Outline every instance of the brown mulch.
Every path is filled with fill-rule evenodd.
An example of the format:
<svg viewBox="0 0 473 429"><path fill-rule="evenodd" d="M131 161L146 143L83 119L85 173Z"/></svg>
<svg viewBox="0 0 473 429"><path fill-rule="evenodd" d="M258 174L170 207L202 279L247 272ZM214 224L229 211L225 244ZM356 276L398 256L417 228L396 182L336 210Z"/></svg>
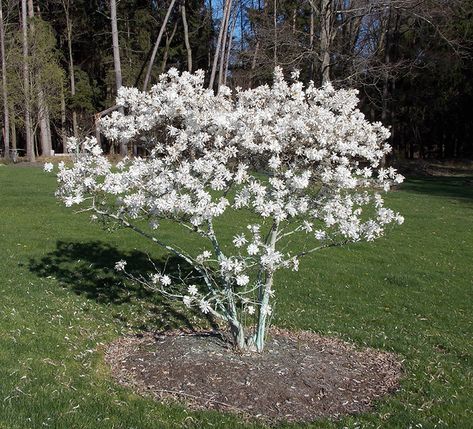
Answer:
<svg viewBox="0 0 473 429"><path fill-rule="evenodd" d="M368 410L375 400L397 389L402 372L401 363L393 354L372 349L361 349L337 339L324 337L308 332L295 333L281 330L272 330L264 354L237 354L218 336L208 333L189 334L175 332L161 335L121 338L110 345L106 352L106 359L116 380L142 394L150 394L160 400L181 400L192 409L214 409L237 413L248 418L257 418L270 422L286 421L309 422L324 417L335 418Z"/></svg>

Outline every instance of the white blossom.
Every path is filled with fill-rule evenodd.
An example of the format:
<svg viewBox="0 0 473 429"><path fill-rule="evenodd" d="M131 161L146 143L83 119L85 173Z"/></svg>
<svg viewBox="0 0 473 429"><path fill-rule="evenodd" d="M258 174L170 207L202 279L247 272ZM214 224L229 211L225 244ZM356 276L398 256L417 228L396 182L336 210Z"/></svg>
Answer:
<svg viewBox="0 0 473 429"><path fill-rule="evenodd" d="M125 108L100 119L100 130L108 139L119 143L138 142L145 145L150 154L145 157L125 158L113 168L95 138L68 139L67 148L72 154L72 166L59 163L57 197L67 206L80 206L107 221L146 230L144 235L194 266L194 270L205 282L208 294L203 298L195 285L188 286L164 273L152 274L147 280L154 289L180 300L187 306L198 305L203 313L212 312L227 320L240 317L226 313L230 302L243 302L249 313L248 298L259 285L252 277L258 270L266 276L281 268L297 270L302 262L297 256L328 246L363 240L370 241L382 236L390 225L403 223L403 216L386 206L382 193L403 180L394 168L380 168L380 162L390 150L387 140L390 131L380 124L369 122L358 108L357 91L350 89L335 90L330 83L318 89L313 82L304 87L295 72L288 83L281 69L276 68L273 84L233 92L229 87L222 87L217 94L206 87L203 71L180 74L175 68L161 75L149 92L123 87L118 91L117 104ZM177 237L159 233L160 227L170 221L177 222L189 235L204 240L202 246L210 249L199 253L172 241ZM221 217L230 210L235 218L252 220L243 228L239 221L223 223ZM261 291L254 305L262 305L261 297L271 298L273 288ZM271 306L261 307L262 314L270 314ZM238 250L220 238L228 236ZM126 266L119 261L115 267L123 271Z"/></svg>
<svg viewBox="0 0 473 429"><path fill-rule="evenodd" d="M237 285L242 286L244 286L248 284L249 282L249 278L247 275L241 274L236 277L236 281Z"/></svg>
<svg viewBox="0 0 473 429"><path fill-rule="evenodd" d="M254 256L252 255L257 255L259 252L259 248L255 243L251 243L247 248L247 251L249 255Z"/></svg>
<svg viewBox="0 0 473 429"><path fill-rule="evenodd" d="M196 260L198 263L202 263L210 258L211 258L212 254L211 252L206 250L207 251L204 251L200 254L196 256Z"/></svg>
<svg viewBox="0 0 473 429"><path fill-rule="evenodd" d="M211 311L211 307L208 301L202 300L199 303L199 307L202 313L207 314Z"/></svg>
<svg viewBox="0 0 473 429"><path fill-rule="evenodd" d="M116 262L114 267L116 271L124 271L127 264L128 263L124 260L120 260Z"/></svg>
<svg viewBox="0 0 473 429"><path fill-rule="evenodd" d="M304 220L302 225L302 229L307 233L312 232L313 228L313 224L312 223L307 221L308 220Z"/></svg>
<svg viewBox="0 0 473 429"><path fill-rule="evenodd" d="M52 163L48 162L44 164L43 168L45 172L51 172L53 170L54 166Z"/></svg>
<svg viewBox="0 0 473 429"><path fill-rule="evenodd" d="M198 291L197 287L195 285L191 285L188 287L188 291L189 295L193 296L197 295Z"/></svg>
<svg viewBox="0 0 473 429"><path fill-rule="evenodd" d="M168 286L172 283L171 278L167 275L163 275L160 280L161 284L164 286Z"/></svg>
<svg viewBox="0 0 473 429"><path fill-rule="evenodd" d="M243 234L235 236L233 240L233 244L238 248L242 247L246 242L247 244L247 240Z"/></svg>
<svg viewBox="0 0 473 429"><path fill-rule="evenodd" d="M189 296L183 296L183 304L188 308L190 308L192 304L193 298Z"/></svg>

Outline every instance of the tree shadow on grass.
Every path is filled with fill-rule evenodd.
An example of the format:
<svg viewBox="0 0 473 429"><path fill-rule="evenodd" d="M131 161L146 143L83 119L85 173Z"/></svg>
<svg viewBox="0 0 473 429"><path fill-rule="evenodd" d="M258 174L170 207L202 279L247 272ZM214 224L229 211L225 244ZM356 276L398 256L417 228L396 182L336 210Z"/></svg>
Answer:
<svg viewBox="0 0 473 429"><path fill-rule="evenodd" d="M158 330L167 330L184 328L194 330L195 326L195 316L202 316L194 312L186 310L179 303L171 302L158 294L125 278L123 274L115 271L114 266L117 261L122 260L127 262L126 271L136 277L149 273L155 272L153 265L161 272L165 267L166 273L175 276L179 274L183 277L194 274L192 267L176 257L171 257L152 261L147 254L135 250L126 252L101 241L83 242L70 242L58 241L55 250L38 259L30 259L29 264L29 270L40 277L49 278L54 278L63 286L98 303L120 307L124 306L130 309L136 309L140 314L140 321L132 321L135 328L148 329L150 326ZM120 319L124 322L130 322L127 317L120 313ZM215 323L208 318L208 322L215 329Z"/></svg>
<svg viewBox="0 0 473 429"><path fill-rule="evenodd" d="M459 199L460 200L473 200L473 177L432 177L424 178L409 178L406 182L402 184L401 189L405 191L437 196Z"/></svg>

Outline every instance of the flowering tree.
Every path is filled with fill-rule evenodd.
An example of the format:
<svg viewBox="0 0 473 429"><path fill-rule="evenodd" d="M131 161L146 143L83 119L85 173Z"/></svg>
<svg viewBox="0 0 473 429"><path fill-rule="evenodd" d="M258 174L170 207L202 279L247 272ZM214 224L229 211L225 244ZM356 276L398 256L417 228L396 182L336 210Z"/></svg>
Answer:
<svg viewBox="0 0 473 429"><path fill-rule="evenodd" d="M385 143L390 132L379 123L369 123L356 107L358 102L356 90L334 90L330 84L318 89L311 83L305 89L294 72L291 83L285 82L281 69L275 69L274 85L233 92L223 86L217 95L204 87L204 72L179 74L175 69L165 73L148 93L132 88L121 88L116 102L126 109L126 114L115 112L101 121L102 132L110 139L121 142L140 141L149 147L150 155L146 158L124 159L113 168L94 139L70 140L71 150L81 149L72 167L59 166L57 196L68 206L79 205L97 217L120 224L144 236L192 266L197 276L181 278L160 271L144 274L136 280L170 298L181 300L186 307L194 307L228 324L235 346L240 349L263 350L274 291L273 280L275 272L283 267L297 271L301 257L325 248L365 240L370 241L382 235L387 225L403 222L403 217L384 206L381 190L388 191L392 182L401 183L402 177L393 169L379 168L380 161L391 148ZM159 228L162 219L170 219L201 238L205 249L196 254L160 239ZM223 247L213 221L228 211L237 211L240 217L256 219L240 230L232 224L227 227L235 229L232 246ZM126 261L118 261L115 268L126 273Z"/></svg>

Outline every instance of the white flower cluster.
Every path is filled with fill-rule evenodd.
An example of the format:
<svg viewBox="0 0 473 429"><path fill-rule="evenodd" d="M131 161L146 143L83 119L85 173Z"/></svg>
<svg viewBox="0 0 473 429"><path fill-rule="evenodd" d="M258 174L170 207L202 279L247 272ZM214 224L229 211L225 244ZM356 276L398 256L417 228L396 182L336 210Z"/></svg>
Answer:
<svg viewBox="0 0 473 429"><path fill-rule="evenodd" d="M318 89L311 82L306 88L300 81L286 82L280 69L276 69L273 86L265 85L253 89L232 91L223 86L217 94L205 87L203 72L180 74L171 68L148 93L134 88L121 87L117 101L127 113L115 112L101 120L101 130L108 139L124 142L136 141L149 146L150 157L125 159L113 168L94 139L70 142L70 149L82 152L72 167L59 166L59 188L57 195L66 205L85 204L98 214L130 226L137 219L146 219L154 232L162 219L171 219L208 240L212 250L193 256L169 246L176 254L193 263L207 279L209 294L220 280L222 292L201 296L193 286L181 297L186 305L199 307L203 313L219 309L218 299L242 299L260 286L254 276L255 268L270 274L282 266L298 270L299 257L321 247L353 241L372 240L382 235L387 225L404 221L400 215L385 207L380 192L388 190L392 183L401 183L403 178L392 168L380 168L380 162L391 149L386 142L390 132L379 123L370 123L357 108L358 100L356 90L335 90L330 84ZM224 255L213 227L213 221L230 209L252 214L260 220L244 230L234 230L234 255ZM277 244L286 243L293 236L300 249L287 253ZM256 301L256 305L268 313L269 304ZM158 283L165 285L169 281L161 276ZM252 304L246 313L255 313Z"/></svg>

